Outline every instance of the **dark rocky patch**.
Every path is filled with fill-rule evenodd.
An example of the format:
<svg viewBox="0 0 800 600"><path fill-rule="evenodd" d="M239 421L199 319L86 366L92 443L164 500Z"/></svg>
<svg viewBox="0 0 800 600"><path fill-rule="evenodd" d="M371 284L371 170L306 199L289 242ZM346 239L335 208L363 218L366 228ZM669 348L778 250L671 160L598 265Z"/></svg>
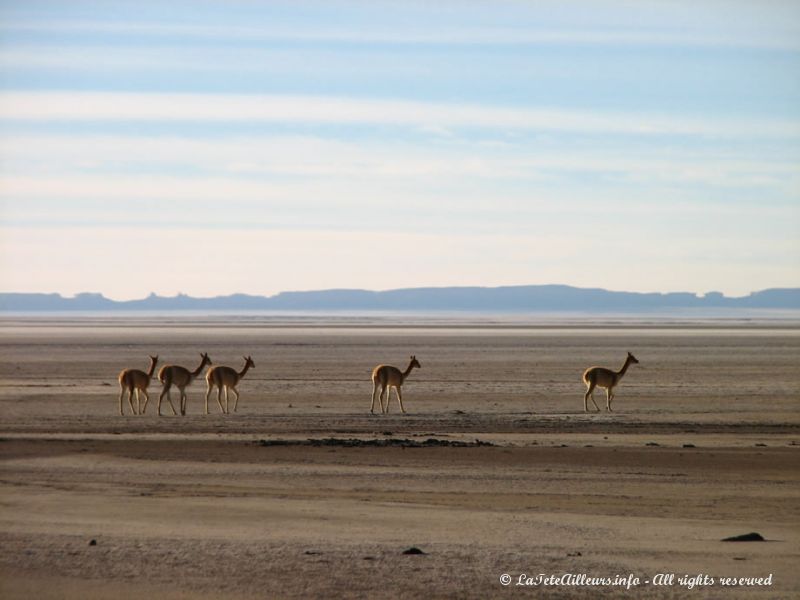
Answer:
<svg viewBox="0 0 800 600"><path fill-rule="evenodd" d="M256 443L262 447L277 446L301 446L324 447L390 447L413 448L442 447L490 447L496 444L476 439L472 442L453 440L444 440L436 438L429 438L423 441L397 438L379 439L333 438L310 438L306 440L260 440Z"/></svg>
<svg viewBox="0 0 800 600"><path fill-rule="evenodd" d="M408 549L403 551L402 554L407 555L426 555L427 553L416 547L412 547Z"/></svg>
<svg viewBox="0 0 800 600"><path fill-rule="evenodd" d="M762 542L766 540L760 534L755 532L751 532L751 533L734 536L722 539L721 541L728 542Z"/></svg>

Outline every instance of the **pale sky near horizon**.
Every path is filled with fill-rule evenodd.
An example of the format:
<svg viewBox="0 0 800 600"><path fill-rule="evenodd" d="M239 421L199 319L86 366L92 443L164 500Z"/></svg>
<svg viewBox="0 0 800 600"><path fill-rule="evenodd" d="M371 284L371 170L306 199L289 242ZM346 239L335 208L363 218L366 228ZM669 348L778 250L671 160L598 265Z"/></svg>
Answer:
<svg viewBox="0 0 800 600"><path fill-rule="evenodd" d="M77 293L91 290L119 300L182 292L195 296L337 288L386 289L417 286L559 284L633 291L721 291L732 296L772 287L800 287L800 3L788 1L454 1L432 2L248 1L0 1L0 291Z"/></svg>

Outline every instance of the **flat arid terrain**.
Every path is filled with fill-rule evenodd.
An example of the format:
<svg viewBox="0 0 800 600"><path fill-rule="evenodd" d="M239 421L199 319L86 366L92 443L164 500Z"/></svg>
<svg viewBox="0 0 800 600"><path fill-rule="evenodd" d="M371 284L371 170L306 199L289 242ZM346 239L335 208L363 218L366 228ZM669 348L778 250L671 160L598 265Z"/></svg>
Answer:
<svg viewBox="0 0 800 600"><path fill-rule="evenodd" d="M791 598L800 593L800 327L794 321L533 321L481 318L456 320L377 318L6 317L0 319L0 588L1 598L198 598L497 598L514 597ZM146 415L120 415L117 376L122 368L147 369L149 355L159 355L160 363L197 367L203 351L214 361L240 369L249 354L256 365L241 381L238 411L222 415L214 394L204 415L205 382L201 375L188 389L187 415L175 417L166 400L156 415L160 383L153 378ZM405 368L412 353L422 365L403 384L404 415L393 393L388 415L370 414L371 369L380 362ZM583 412L582 371L593 364L619 369L629 350L638 358L616 390L613 413L606 412L604 391L594 392L602 412ZM725 543L722 538L757 532L767 541Z"/></svg>

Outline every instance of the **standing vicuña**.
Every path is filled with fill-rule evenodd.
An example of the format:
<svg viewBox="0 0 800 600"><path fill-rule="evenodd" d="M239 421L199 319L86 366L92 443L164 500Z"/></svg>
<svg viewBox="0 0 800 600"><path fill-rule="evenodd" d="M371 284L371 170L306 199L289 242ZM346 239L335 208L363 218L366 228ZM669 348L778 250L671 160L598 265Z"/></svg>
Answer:
<svg viewBox="0 0 800 600"><path fill-rule="evenodd" d="M225 366L218 366L210 368L207 372L205 377L208 385L205 401L205 414L209 414L208 403L209 396L214 386L218 388L217 400L221 410L225 414L229 414L228 403L228 398L229 390L232 390L236 396L234 404L234 412L236 412L238 404L239 393L236 387L241 380L250 368L256 367L250 356L244 357L245 363L242 371L238 372L233 368ZM225 407L223 408L221 401L221 397L223 386L225 389Z"/></svg>
<svg viewBox="0 0 800 600"><path fill-rule="evenodd" d="M607 411L612 412L611 403L614 397L613 389L620 381L625 374L630 365L639 362L629 351L624 364L619 371L615 371L601 367L592 367L586 370L583 375L583 380L588 388L584 398L584 410L588 413L588 400L590 397L599 413L600 410L593 398L593 390L598 386L606 389L607 401Z"/></svg>
<svg viewBox="0 0 800 600"><path fill-rule="evenodd" d="M405 413L402 402L401 386L414 367L421 368L420 364L417 360L415 356L411 356L409 365L404 373L394 366L384 365L380 365L374 368L372 374L373 387L371 411L369 412L374 413L374 403L377 391L380 389L379 399L382 413L388 413L389 409L389 399L391 388L394 387L401 411ZM383 400L384 392L386 396L386 406L384 410Z"/></svg>
<svg viewBox="0 0 800 600"><path fill-rule="evenodd" d="M205 366L213 364L207 354L201 353L201 363L193 372L181 366L171 365L167 365L161 368L158 374L159 381L164 385L158 401L158 415L161 415L160 408L163 397L166 395L174 414L177 414L171 401L170 390L174 384L181 392L180 402L181 414L186 415L186 394L185 389L200 373Z"/></svg>
<svg viewBox="0 0 800 600"><path fill-rule="evenodd" d="M123 410L123 397L127 389L128 393L128 400L132 414L139 414L141 409L140 396L140 390L145 396L145 408L149 397L147 390L158 361L158 356L149 356L151 363L147 373L137 369L125 369L119 373L118 379L121 390L119 400L119 409L120 415L124 415ZM135 410L132 401L134 389L136 393L137 403L137 407Z"/></svg>

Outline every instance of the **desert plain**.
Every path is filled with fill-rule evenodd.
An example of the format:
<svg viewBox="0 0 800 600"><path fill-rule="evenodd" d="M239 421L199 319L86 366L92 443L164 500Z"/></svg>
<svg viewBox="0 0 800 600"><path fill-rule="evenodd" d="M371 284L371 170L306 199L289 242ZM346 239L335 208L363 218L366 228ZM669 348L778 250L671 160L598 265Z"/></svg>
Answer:
<svg viewBox="0 0 800 600"><path fill-rule="evenodd" d="M695 320L458 318L233 316L2 317L0 331L0 598L234 598L720 598L792 598L800 593L800 325L794 320L725 319ZM122 368L146 369L150 353L169 363L195 368L203 351L215 362L241 368L245 354L257 365L241 380L238 411L222 415L214 394L204 415L205 381L200 377L188 389L188 414L174 416L166 400L156 415L160 384L153 378L146 415L119 414L118 374ZM405 368L412 353L421 363L403 385L404 415L392 395L389 414L370 414L371 368L381 362ZM606 412L603 391L594 392L602 413L583 411L582 370L595 364L619 369L628 350L638 358L617 389L613 413ZM764 542L722 542L723 538L753 532L763 535Z"/></svg>

